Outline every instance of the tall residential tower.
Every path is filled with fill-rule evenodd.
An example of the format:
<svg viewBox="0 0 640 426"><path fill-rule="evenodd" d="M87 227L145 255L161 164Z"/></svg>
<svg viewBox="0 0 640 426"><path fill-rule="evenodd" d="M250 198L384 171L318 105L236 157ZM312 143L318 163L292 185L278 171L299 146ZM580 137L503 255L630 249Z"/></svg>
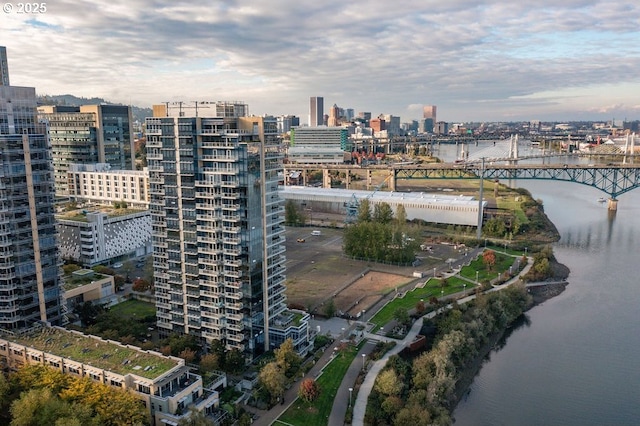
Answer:
<svg viewBox="0 0 640 426"><path fill-rule="evenodd" d="M56 236L53 201L54 192L50 153L47 142L46 128L37 122L35 89L30 87L19 87L1 84L0 89L0 329L16 330L28 327L38 320L57 325L63 322L62 294L60 284L60 268Z"/></svg>
<svg viewBox="0 0 640 426"><path fill-rule="evenodd" d="M309 346L308 313L286 309L285 286L284 208L278 193L278 172L282 170L282 156L277 143L277 120L263 117L245 116L246 105L236 102L198 103L189 109L184 103L154 106L154 117L146 119L147 137L147 155L150 183L156 302L159 332L165 335L173 332L196 335L204 345L218 339L229 349L238 349L249 359L276 347L290 337L299 353L306 353Z"/></svg>

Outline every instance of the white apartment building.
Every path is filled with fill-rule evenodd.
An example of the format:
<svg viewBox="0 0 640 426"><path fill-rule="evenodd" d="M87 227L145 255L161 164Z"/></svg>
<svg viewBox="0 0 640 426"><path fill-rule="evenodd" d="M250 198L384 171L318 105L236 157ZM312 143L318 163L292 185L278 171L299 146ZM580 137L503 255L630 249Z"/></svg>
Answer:
<svg viewBox="0 0 640 426"><path fill-rule="evenodd" d="M147 168L141 171L133 170L113 170L109 164L103 163L95 164L71 164L67 173L68 192L70 197L78 201L87 201L98 204L112 204L124 202L131 207L147 209L149 205L149 176Z"/></svg>

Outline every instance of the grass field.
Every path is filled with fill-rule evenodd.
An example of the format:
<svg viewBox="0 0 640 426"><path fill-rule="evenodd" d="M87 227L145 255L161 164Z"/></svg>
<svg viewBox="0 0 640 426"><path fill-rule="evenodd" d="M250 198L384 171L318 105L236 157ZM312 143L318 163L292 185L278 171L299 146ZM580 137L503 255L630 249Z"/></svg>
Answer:
<svg viewBox="0 0 640 426"><path fill-rule="evenodd" d="M148 317L149 316L154 316L156 312L154 304L134 299L131 299L110 307L110 312L121 318L131 318L131 319Z"/></svg>
<svg viewBox="0 0 640 426"><path fill-rule="evenodd" d="M317 400L311 403L307 403L298 398L280 417L274 424L283 424L282 422L292 425L299 426L326 426L328 417L331 412L336 393L341 383L343 378L362 344L358 346L348 346L327 365L324 370L322 375L316 380L322 392Z"/></svg>

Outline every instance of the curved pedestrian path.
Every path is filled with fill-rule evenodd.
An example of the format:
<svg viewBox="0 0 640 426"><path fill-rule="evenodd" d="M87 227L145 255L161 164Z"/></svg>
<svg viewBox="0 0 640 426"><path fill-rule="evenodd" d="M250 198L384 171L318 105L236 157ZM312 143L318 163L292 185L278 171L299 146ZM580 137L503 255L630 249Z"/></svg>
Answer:
<svg viewBox="0 0 640 426"><path fill-rule="evenodd" d="M407 334L404 339L397 341L399 343L381 358L373 363L368 371L360 388L354 403L352 424L357 425L363 425L366 409L367 402L376 378L385 365L389 357L398 353L408 344L413 341L418 334L422 326L422 321L416 320ZM527 274L533 263L533 259L528 256L526 267L510 280L498 287L493 287L493 291L505 288L514 283L520 281L520 276ZM365 333L366 338L386 341L391 340L375 334ZM458 300L458 303L465 303L475 298L475 293ZM432 318L440 312L440 309L426 314L421 318ZM338 425L343 424L344 418L338 423L329 423L329 425ZM350 369L359 360L354 360ZM340 389L346 385L344 379ZM352 386L353 381L348 386Z"/></svg>

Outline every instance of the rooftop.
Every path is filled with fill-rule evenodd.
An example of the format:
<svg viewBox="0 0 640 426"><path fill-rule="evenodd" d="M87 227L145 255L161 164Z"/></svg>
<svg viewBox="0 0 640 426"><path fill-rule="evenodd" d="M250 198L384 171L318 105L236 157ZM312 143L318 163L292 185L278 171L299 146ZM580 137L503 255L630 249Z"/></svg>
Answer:
<svg viewBox="0 0 640 426"><path fill-rule="evenodd" d="M74 272L65 276L63 285L65 290L70 290L108 277L108 275L99 274L89 269L82 269Z"/></svg>
<svg viewBox="0 0 640 426"><path fill-rule="evenodd" d="M66 220L82 222L88 222L87 217L87 213L102 213L106 214L108 218L123 216L145 212L148 211L143 209L129 208L116 208L112 206L106 206L94 205L94 206L57 213L56 218L60 220Z"/></svg>
<svg viewBox="0 0 640 426"><path fill-rule="evenodd" d="M411 192L398 192L377 190L356 190L337 188L326 189L324 188L297 186L281 186L279 189L284 199L287 195L296 196L300 196L312 200L327 197L336 201L344 201L349 200L355 197L358 199L368 199L374 203L382 202L391 203L395 202L412 203L423 205L438 204L478 206L478 200L471 196L459 195L451 194L452 190L444 188L439 193Z"/></svg>
<svg viewBox="0 0 640 426"><path fill-rule="evenodd" d="M27 334L12 336L8 340L42 351L101 369L106 370L122 375L132 374L149 379L155 379L177 366L181 365L178 360L152 353L106 341L93 337L55 327L43 327Z"/></svg>

